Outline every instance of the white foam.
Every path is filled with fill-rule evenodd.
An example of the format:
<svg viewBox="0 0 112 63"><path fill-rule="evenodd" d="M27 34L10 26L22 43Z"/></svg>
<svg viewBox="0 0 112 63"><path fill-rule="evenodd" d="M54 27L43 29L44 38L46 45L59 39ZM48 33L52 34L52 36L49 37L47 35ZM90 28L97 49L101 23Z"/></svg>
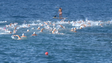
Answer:
<svg viewBox="0 0 112 63"><path fill-rule="evenodd" d="M8 27L5 26L7 25L4 25L6 28L5 30L4 27L0 27L0 34L8 34L12 31L9 31L12 30L14 30L15 27L18 26L16 29L18 29L18 32L24 32L29 33L25 31L22 31L21 28L23 28L27 30L28 28L29 30L32 29L34 29L29 32L34 32L34 30L37 32L36 33L40 31L41 29L40 30L36 30L38 27L42 28L46 28L43 30L48 32L45 33L53 33L50 31L54 29L54 27L57 31L54 32L57 34L61 33L60 32L60 30L63 31L61 29L66 28L68 29L64 29L66 33L69 29L69 32L71 28L81 29L84 28L88 27L103 26L107 26L109 25L107 24L112 25L112 21L104 21L106 22L102 21L93 21L86 19L86 21L78 20L80 21L76 20L78 21L68 21L70 22L66 21L62 20L64 21L56 21L58 22L50 21L42 21L40 20L28 22L28 24L24 24L26 23L19 25L18 24L18 23L11 24L11 27L10 24L6 26L10 26ZM9 30L7 31L6 32L7 27L9 29L11 30ZM52 24L49 24L50 22ZM27 26L30 25L32 26ZM4 20L3 22L5 22ZM46 24L47 22L48 24ZM60 26L61 24L62 26ZM61 27L63 26L63 28ZM37 28L35 29L34 28Z"/></svg>
<svg viewBox="0 0 112 63"><path fill-rule="evenodd" d="M0 23L6 23L8 21L0 21Z"/></svg>

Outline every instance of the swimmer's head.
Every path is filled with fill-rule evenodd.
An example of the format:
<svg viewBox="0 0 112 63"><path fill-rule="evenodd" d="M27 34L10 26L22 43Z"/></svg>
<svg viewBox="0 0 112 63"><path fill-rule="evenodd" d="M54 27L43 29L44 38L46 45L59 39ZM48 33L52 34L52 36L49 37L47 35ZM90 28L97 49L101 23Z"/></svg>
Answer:
<svg viewBox="0 0 112 63"><path fill-rule="evenodd" d="M12 33L10 30L9 33Z"/></svg>
<svg viewBox="0 0 112 63"><path fill-rule="evenodd" d="M32 33L35 34L35 32Z"/></svg>
<svg viewBox="0 0 112 63"><path fill-rule="evenodd" d="M29 29L26 30L29 31Z"/></svg>
<svg viewBox="0 0 112 63"><path fill-rule="evenodd" d="M32 29L34 29L33 27Z"/></svg>
<svg viewBox="0 0 112 63"><path fill-rule="evenodd" d="M21 35L24 36L24 33Z"/></svg>

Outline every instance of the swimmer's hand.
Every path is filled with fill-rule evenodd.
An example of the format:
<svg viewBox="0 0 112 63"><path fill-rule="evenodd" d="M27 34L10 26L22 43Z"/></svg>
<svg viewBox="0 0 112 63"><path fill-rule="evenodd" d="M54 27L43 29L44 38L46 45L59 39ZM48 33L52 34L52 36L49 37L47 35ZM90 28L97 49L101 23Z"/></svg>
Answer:
<svg viewBox="0 0 112 63"><path fill-rule="evenodd" d="M12 35L15 36L19 36L17 35Z"/></svg>
<svg viewBox="0 0 112 63"><path fill-rule="evenodd" d="M17 35L12 35L15 36Z"/></svg>

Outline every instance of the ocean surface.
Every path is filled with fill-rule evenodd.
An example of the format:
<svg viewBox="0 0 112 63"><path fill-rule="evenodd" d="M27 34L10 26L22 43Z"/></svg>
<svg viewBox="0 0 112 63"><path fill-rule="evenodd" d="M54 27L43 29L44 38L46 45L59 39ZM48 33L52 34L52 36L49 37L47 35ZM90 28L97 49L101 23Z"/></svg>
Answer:
<svg viewBox="0 0 112 63"><path fill-rule="evenodd" d="M0 63L112 63L112 0L0 0ZM59 15L58 11L61 6L62 10L62 15L64 19L55 19L52 17L56 16L59 17ZM26 38L21 38L19 41L17 37L13 35L17 35L21 36L23 34L28 37ZM36 36L31 36L34 32L38 35ZM45 52L48 52L48 55L45 55ZM41 32L42 30L43 28L43 32Z"/></svg>

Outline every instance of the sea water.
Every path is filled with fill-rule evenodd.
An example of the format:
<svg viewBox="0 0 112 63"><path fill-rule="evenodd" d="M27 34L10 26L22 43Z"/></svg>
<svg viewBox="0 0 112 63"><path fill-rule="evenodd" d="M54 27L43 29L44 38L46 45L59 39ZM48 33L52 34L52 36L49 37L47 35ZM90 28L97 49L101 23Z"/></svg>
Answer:
<svg viewBox="0 0 112 63"><path fill-rule="evenodd" d="M112 1L110 0L0 0L0 63L112 63L112 19L112 4L111 6ZM59 18L58 11L60 7L62 8L62 12L63 12L62 16L67 19L61 20L63 19L52 19L55 15ZM25 36L27 36L27 39L17 40L12 38L19 38L17 37L13 37L13 35L17 35L21 36L24 33ZM34 31L38 35L36 36L32 36L32 35ZM76 32L71 31L72 28L76 28ZM57 29L55 33L51 33L53 29ZM39 31L43 28L46 28L41 32ZM49 53L46 57L45 52ZM15 28L16 32L14 34L14 30ZM87 26L82 26L82 25L86 25ZM28 33L27 29L28 30L30 31ZM62 24L63 28L61 26ZM40 29L37 28L40 27Z"/></svg>

